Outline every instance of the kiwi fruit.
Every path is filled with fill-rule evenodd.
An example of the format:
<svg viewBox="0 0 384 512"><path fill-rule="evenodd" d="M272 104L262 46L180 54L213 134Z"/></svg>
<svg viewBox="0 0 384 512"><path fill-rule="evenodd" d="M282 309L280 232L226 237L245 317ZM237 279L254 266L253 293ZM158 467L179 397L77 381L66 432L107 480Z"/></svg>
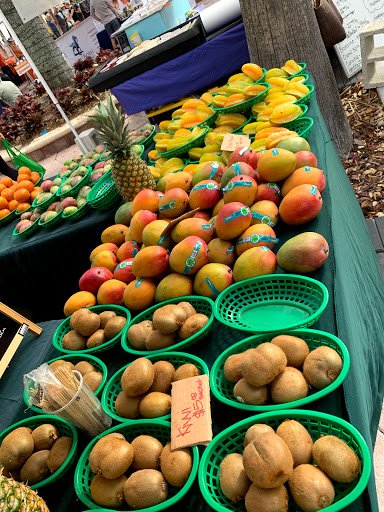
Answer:
<svg viewBox="0 0 384 512"><path fill-rule="evenodd" d="M93 392L95 392L99 387L101 383L103 378L102 373L94 370L85 374L83 377L83 380L91 390Z"/></svg>
<svg viewBox="0 0 384 512"><path fill-rule="evenodd" d="M184 448L173 450L171 450L171 444L167 443L161 452L160 463L161 472L169 484L176 487L183 487L188 479L191 473L193 461L191 449L189 448Z"/></svg>
<svg viewBox="0 0 384 512"><path fill-rule="evenodd" d="M74 370L78 371L79 372L84 376L85 374L95 370L95 368L92 364L87 361L80 361L74 366Z"/></svg>
<svg viewBox="0 0 384 512"><path fill-rule="evenodd" d="M140 435L133 440L131 444L133 448L134 454L131 468L135 470L150 469L158 469L160 462L160 456L164 447L159 440L149 435Z"/></svg>
<svg viewBox="0 0 384 512"><path fill-rule="evenodd" d="M289 335L279 335L272 339L271 342L281 348L285 354L287 358L287 365L293 367L300 369L302 368L305 359L308 355L310 351L308 346L304 339Z"/></svg>
<svg viewBox="0 0 384 512"><path fill-rule="evenodd" d="M176 342L176 333L168 334L163 334L157 330L153 330L148 336L145 341L145 348L149 350L157 350L168 347L172 345Z"/></svg>
<svg viewBox="0 0 384 512"><path fill-rule="evenodd" d="M55 369L62 367L66 367L70 370L71 370L75 369L74 365L69 361L65 360L56 360L58 361L53 361L53 362L49 364L50 369L54 372L57 370Z"/></svg>
<svg viewBox="0 0 384 512"><path fill-rule="evenodd" d="M167 394L158 392L151 392L144 396L141 401L139 407L140 414L145 418L155 418L169 414L171 410L171 396Z"/></svg>
<svg viewBox="0 0 384 512"><path fill-rule="evenodd" d="M121 441L125 441L125 437L119 433L112 433L106 435L96 442L91 451L89 457L89 463L92 473L100 473L100 464L102 460L108 453L112 444L117 440Z"/></svg>
<svg viewBox="0 0 384 512"><path fill-rule="evenodd" d="M263 489L252 484L249 489L245 497L245 507L247 512L288 512L288 505L289 501L288 494L286 487L283 485L270 489Z"/></svg>
<svg viewBox="0 0 384 512"><path fill-rule="evenodd" d="M293 459L293 465L295 467L301 464L309 464L312 459L312 453L313 441L307 429L300 423L295 420L288 419L282 422L276 430L276 434L284 440L291 452Z"/></svg>
<svg viewBox="0 0 384 512"><path fill-rule="evenodd" d="M291 477L293 469L293 459L290 451L285 441L274 433L264 433L259 435L245 447L243 454L243 464L247 475L257 487L268 488L278 487L284 483Z"/></svg>
<svg viewBox="0 0 384 512"><path fill-rule="evenodd" d="M90 487L90 493L93 501L98 505L105 507L121 508L125 502L123 489L127 479L125 475L122 475L114 480L104 478L100 475L96 475L92 480Z"/></svg>
<svg viewBox="0 0 384 512"><path fill-rule="evenodd" d="M49 450L41 450L33 453L26 461L22 467L20 473L20 477L21 481L29 483L27 485L33 485L45 479L50 475L50 471L48 467L47 462L50 452Z"/></svg>
<svg viewBox="0 0 384 512"><path fill-rule="evenodd" d="M225 378L230 382L235 383L239 381L242 377L241 364L243 360L244 354L234 354L228 357L225 362L223 370Z"/></svg>
<svg viewBox="0 0 384 512"><path fill-rule="evenodd" d="M124 370L121 379L121 386L123 391L127 397L133 397L142 395L148 391L154 380L154 369L151 361L143 357L137 359Z"/></svg>
<svg viewBox="0 0 384 512"><path fill-rule="evenodd" d="M231 501L236 502L244 500L250 486L251 482L245 472L243 464L243 458L241 454L235 453L227 455L222 461L220 465L219 482L222 493Z"/></svg>
<svg viewBox="0 0 384 512"><path fill-rule="evenodd" d="M109 340L113 338L119 334L122 330L126 324L127 320L125 317L121 316L116 316L112 318L105 324L104 331L105 337Z"/></svg>
<svg viewBox="0 0 384 512"><path fill-rule="evenodd" d="M110 439L106 444L107 449L103 456L99 458L97 467L98 471L104 478L111 479L115 479L124 474L130 466L133 459L133 449L130 443L125 440L114 438L116 439Z"/></svg>
<svg viewBox="0 0 384 512"><path fill-rule="evenodd" d="M269 425L263 424L255 424L248 428L248 429L245 435L244 442L244 447L246 446L255 439L259 435L267 432L268 433L275 433L273 429Z"/></svg>
<svg viewBox="0 0 384 512"><path fill-rule="evenodd" d="M15 429L6 436L4 438L1 444L0 451L0 466L3 466L7 470L12 471L20 468L34 451L34 443L31 429L26 427L20 427Z"/></svg>
<svg viewBox="0 0 384 512"><path fill-rule="evenodd" d="M156 391L164 393L169 393L171 389L171 384L173 380L175 372L175 368L170 362L166 361L158 361L153 364L154 374L154 379L149 391Z"/></svg>
<svg viewBox="0 0 384 512"><path fill-rule="evenodd" d="M55 426L48 424L42 424L34 429L32 433L32 437L34 442L34 446L35 450L47 450L51 449L53 445L58 438L59 437L59 433Z"/></svg>
<svg viewBox="0 0 384 512"><path fill-rule="evenodd" d="M337 378L341 371L343 363L341 358L335 350L326 346L322 346L313 350L307 357L304 362L303 369L304 376L309 383L311 385L317 389L322 389L328 386Z"/></svg>
<svg viewBox="0 0 384 512"><path fill-rule="evenodd" d="M179 328L185 322L187 318L187 313L183 308L173 304L168 304L168 305L158 308L153 314L152 320L154 328L163 334L171 334L176 332Z"/></svg>
<svg viewBox="0 0 384 512"><path fill-rule="evenodd" d="M268 342L260 344L257 348L248 351L247 357L244 358L241 364L241 369L243 377L248 383L255 387L263 386L273 381L284 369L287 363L287 359L284 352L277 346L271 343Z"/></svg>
<svg viewBox="0 0 384 512"><path fill-rule="evenodd" d="M206 315L197 313L187 318L183 324L178 331L178 334L181 340L184 340L192 336L198 332L208 323L209 319Z"/></svg>
<svg viewBox="0 0 384 512"><path fill-rule="evenodd" d="M73 313L70 319L70 323L71 329L76 331L80 334L85 337L91 336L100 326L100 320L99 315L85 308L81 308Z"/></svg>
<svg viewBox="0 0 384 512"><path fill-rule="evenodd" d="M104 311L99 314L100 322L100 328L103 329L104 329L108 321L112 318L116 316L116 313L112 311Z"/></svg>
<svg viewBox="0 0 384 512"><path fill-rule="evenodd" d="M78 350L83 350L87 348L86 340L81 334L74 330L72 330L65 334L62 340L62 347L67 350L77 351Z"/></svg>
<svg viewBox="0 0 384 512"><path fill-rule="evenodd" d="M193 364L183 364L176 369L173 379L173 381L177 381L197 376L201 374L200 370Z"/></svg>
<svg viewBox="0 0 384 512"><path fill-rule="evenodd" d="M289 480L289 489L293 499L303 512L314 512L330 506L334 502L335 492L334 487L331 481L321 470L310 464L303 464L296 467L293 471L292 475Z"/></svg>
<svg viewBox="0 0 384 512"><path fill-rule="evenodd" d="M116 413L120 416L124 418L130 419L134 419L138 417L140 413L139 412L139 407L142 396L132 397L127 397L123 391L119 393L116 399L115 404Z"/></svg>
<svg viewBox="0 0 384 512"><path fill-rule="evenodd" d="M331 435L326 435L321 437L314 443L312 451L313 457L315 464L333 480L340 483L349 483L356 479L360 472L360 460L356 454L343 440Z"/></svg>
<svg viewBox="0 0 384 512"><path fill-rule="evenodd" d="M142 350L146 348L145 341L149 335L154 330L152 321L146 320L136 324L132 325L128 330L127 334L127 338L132 347L138 350Z"/></svg>
<svg viewBox="0 0 384 512"><path fill-rule="evenodd" d="M47 461L48 467L52 474L57 471L61 466L69 455L72 445L72 438L64 436L56 440L50 451Z"/></svg>
<svg viewBox="0 0 384 512"><path fill-rule="evenodd" d="M157 505L165 501L168 496L168 485L160 471L152 469L145 469L134 472L126 481L124 487L124 496L127 503L132 509L142 509Z"/></svg>
<svg viewBox="0 0 384 512"><path fill-rule="evenodd" d="M106 342L107 338L103 329L98 329L88 338L87 343L87 348L93 348L101 345Z"/></svg>
<svg viewBox="0 0 384 512"><path fill-rule="evenodd" d="M186 318L188 318L193 315L197 313L197 312L191 303L184 301L179 303L178 302L177 306L183 308L186 314Z"/></svg>
<svg viewBox="0 0 384 512"><path fill-rule="evenodd" d="M269 394L267 386L255 387L249 384L246 380L242 378L235 384L234 389L234 395L237 401L250 405L261 405L265 404L268 400Z"/></svg>
<svg viewBox="0 0 384 512"><path fill-rule="evenodd" d="M291 367L286 367L281 374L278 375L271 384L271 397L273 402L278 404L290 402L306 397L308 394L309 386L302 373L302 372L295 368Z"/></svg>

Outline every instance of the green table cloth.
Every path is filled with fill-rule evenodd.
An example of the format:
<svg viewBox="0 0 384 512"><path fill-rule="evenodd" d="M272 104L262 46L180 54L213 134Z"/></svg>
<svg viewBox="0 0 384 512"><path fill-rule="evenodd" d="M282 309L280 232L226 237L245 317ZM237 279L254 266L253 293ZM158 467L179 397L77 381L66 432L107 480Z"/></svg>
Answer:
<svg viewBox="0 0 384 512"><path fill-rule="evenodd" d="M328 305L320 320L313 327L333 333L342 339L349 349L351 360L351 368L343 386L327 397L312 404L310 408L337 415L350 421L363 435L371 451L374 447L384 390L384 349L382 336L384 331L384 288L375 254L364 218L314 98L309 113L315 118L315 124L310 139L312 150L319 158L319 166L325 170L327 175L327 186L323 193L324 204L321 213L314 221L296 230L282 225L277 230L280 244L290 237L304 230L320 232L328 241L330 246L330 255L324 267L311 275L325 283L330 296ZM0 430L28 414L21 400L23 374L57 354L49 341L58 322L43 323L44 332L37 340L30 336L26 338L0 383ZM204 358L210 367L219 353L234 342L244 338L245 334L216 324L210 335L190 351ZM69 511L73 512L87 510L77 500L73 490L72 478L68 477L56 489L41 489L41 494L54 512ZM60 274L51 274L52 295L43 297L44 301L34 307L37 317L45 316L41 309L55 310L57 319L63 304L62 300L55 304L47 304L62 298L56 287L65 286L67 268L62 268ZM213 430L215 435L231 424L248 416L242 412L225 406L212 399ZM348 512L378 511L374 476L372 470L372 476L367 490L360 499L348 508ZM196 483L192 491L175 509L193 512L206 512L210 510L203 500ZM113 371L129 362L129 355L118 349L112 353L102 353L101 358L107 362L111 376ZM100 232L106 219L100 216L100 225L93 232L93 243L89 235L83 241L90 245L97 245ZM73 257L77 259L79 274L87 266L86 254L82 260L77 255L83 250L77 245ZM12 254L22 253L22 248L12 247ZM67 243L71 243L71 233L64 233ZM53 272L53 260L48 267ZM6 279L2 275L0 284Z"/></svg>

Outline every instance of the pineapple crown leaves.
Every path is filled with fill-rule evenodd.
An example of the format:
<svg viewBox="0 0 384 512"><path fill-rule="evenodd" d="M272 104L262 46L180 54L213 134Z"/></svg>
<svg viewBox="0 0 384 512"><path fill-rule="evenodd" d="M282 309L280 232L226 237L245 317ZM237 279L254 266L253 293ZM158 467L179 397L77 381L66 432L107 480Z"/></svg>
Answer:
<svg viewBox="0 0 384 512"><path fill-rule="evenodd" d="M128 158L131 153L131 149L132 141L128 126L125 122L125 116L120 107L117 107L111 94L107 94L105 103L101 102L99 104L96 108L93 115L89 116L89 118L97 123L106 148L112 153L113 158Z"/></svg>

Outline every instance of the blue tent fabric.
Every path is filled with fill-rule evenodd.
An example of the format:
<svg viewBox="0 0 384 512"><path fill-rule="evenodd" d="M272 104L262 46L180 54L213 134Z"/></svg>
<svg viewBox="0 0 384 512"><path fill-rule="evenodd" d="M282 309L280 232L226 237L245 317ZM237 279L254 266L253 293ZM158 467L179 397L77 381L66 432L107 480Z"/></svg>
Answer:
<svg viewBox="0 0 384 512"><path fill-rule="evenodd" d="M209 86L216 81L227 77L238 70L244 63L249 62L249 55L243 23L241 23L184 54L135 77L113 88L112 92L117 98L127 114L133 114L143 111L147 111L165 104L173 102L198 90Z"/></svg>

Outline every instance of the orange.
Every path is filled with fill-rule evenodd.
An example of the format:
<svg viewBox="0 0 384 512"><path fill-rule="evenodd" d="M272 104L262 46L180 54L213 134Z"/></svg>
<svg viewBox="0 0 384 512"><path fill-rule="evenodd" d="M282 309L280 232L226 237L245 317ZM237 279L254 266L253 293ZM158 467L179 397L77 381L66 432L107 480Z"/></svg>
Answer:
<svg viewBox="0 0 384 512"><path fill-rule="evenodd" d="M28 167L24 166L21 166L18 170L18 174L21 175L19 174L24 174L31 175L31 171Z"/></svg>
<svg viewBox="0 0 384 512"><path fill-rule="evenodd" d="M3 184L7 187L9 187L13 185L13 180L11 178L7 177L3 177L2 179L1 177L0 183Z"/></svg>
<svg viewBox="0 0 384 512"><path fill-rule="evenodd" d="M35 183L39 181L40 177L40 174L36 172L31 172L30 177L30 181L35 184ZM28 180L28 177L27 178Z"/></svg>
<svg viewBox="0 0 384 512"><path fill-rule="evenodd" d="M4 189L8 188L2 183L0 183L0 194Z"/></svg>
<svg viewBox="0 0 384 512"><path fill-rule="evenodd" d="M29 175L25 174L19 174L17 180L17 182L20 182L24 180L28 180L29 179Z"/></svg>
<svg viewBox="0 0 384 512"><path fill-rule="evenodd" d="M13 199L13 191L9 189L6 189L1 192L1 197L5 198L8 202L9 201Z"/></svg>
<svg viewBox="0 0 384 512"><path fill-rule="evenodd" d="M1 209L0 212L0 218L3 218L7 216L8 214L9 216L10 210L8 209Z"/></svg>
<svg viewBox="0 0 384 512"><path fill-rule="evenodd" d="M30 199L30 193L27 189L23 188L20 189L14 192L14 199L21 203L26 202L28 202Z"/></svg>
<svg viewBox="0 0 384 512"><path fill-rule="evenodd" d="M40 194L40 191L38 190L33 190L30 195L31 202L32 201Z"/></svg>
<svg viewBox="0 0 384 512"><path fill-rule="evenodd" d="M17 211L20 212L22 212L26 210L30 207L30 204L28 203L19 203L17 207Z"/></svg>
<svg viewBox="0 0 384 512"><path fill-rule="evenodd" d="M69 316L79 309L83 308L87 308L96 305L96 299L95 295L87 291L79 291L70 296L66 302L64 306L64 312L65 316Z"/></svg>
<svg viewBox="0 0 384 512"><path fill-rule="evenodd" d="M19 204L17 200L14 199L12 200L8 203L8 208L11 212L12 211L17 208L18 204Z"/></svg>
<svg viewBox="0 0 384 512"><path fill-rule="evenodd" d="M27 180L21 180L23 181L19 182L19 189L22 188L26 189L31 193L34 189L34 185L31 181Z"/></svg>
<svg viewBox="0 0 384 512"><path fill-rule="evenodd" d="M3 198L5 197L0 197L0 209L8 208L8 203L7 199Z"/></svg>

